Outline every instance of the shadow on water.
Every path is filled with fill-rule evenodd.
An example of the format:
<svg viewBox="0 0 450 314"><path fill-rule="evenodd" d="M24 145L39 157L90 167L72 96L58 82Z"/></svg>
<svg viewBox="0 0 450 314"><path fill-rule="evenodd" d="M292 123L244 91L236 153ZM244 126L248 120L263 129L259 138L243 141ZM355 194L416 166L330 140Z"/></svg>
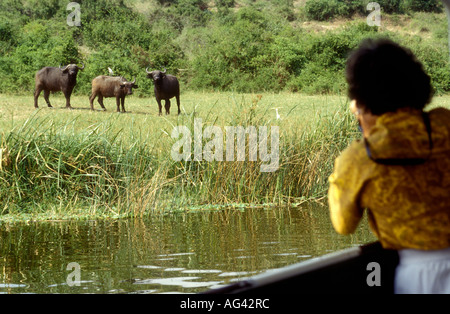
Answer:
<svg viewBox="0 0 450 314"><path fill-rule="evenodd" d="M226 284L267 270L281 267L334 251L373 241L374 237L370 232L365 221L353 236L340 236L335 233L329 221L327 208L316 204L305 207L289 209L282 208L237 210L233 209L179 213L161 215L157 214L142 220L54 221L0 225L0 292L7 293L195 293ZM70 263L75 263L79 269L67 267Z"/></svg>

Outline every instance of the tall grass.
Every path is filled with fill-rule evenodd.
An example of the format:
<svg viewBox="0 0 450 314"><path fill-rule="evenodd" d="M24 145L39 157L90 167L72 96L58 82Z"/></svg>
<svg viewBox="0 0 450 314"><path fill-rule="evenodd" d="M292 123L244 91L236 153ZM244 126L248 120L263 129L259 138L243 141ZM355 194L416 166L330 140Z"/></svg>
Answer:
<svg viewBox="0 0 450 314"><path fill-rule="evenodd" d="M357 136L354 122L343 105L331 114L316 113L308 128L301 127L297 117L290 117L292 109L279 120L269 119L267 106L258 106L258 96L249 104L247 100L235 99L229 115L221 116L209 112L191 112L179 117L177 121L168 123L164 132L167 136L143 134L139 132L127 137L122 136L119 120L124 115L111 115L106 119L79 130L79 116L61 121L35 113L20 125L1 135L0 202L0 214L50 212L58 216L82 214L116 216L141 216L151 212L198 206L211 206L237 204L277 205L295 203L325 195L334 159L350 140ZM192 131L195 118L201 118L204 126L217 125L224 131L226 126L280 126L279 168L276 172L260 172L261 160L248 161L249 140L246 140L246 161L174 161L170 154L173 143L177 140L170 137L171 127L184 124ZM208 140L203 139L203 147Z"/></svg>
<svg viewBox="0 0 450 314"><path fill-rule="evenodd" d="M107 126L102 129L98 126L86 132L77 132L75 126L76 120L69 121L64 125L56 124L53 120L32 116L19 128L3 136L2 141L3 150L8 153L7 161L0 174L1 181L0 196L2 200L2 212L21 211L28 211L37 208L43 209L47 206L59 204L73 208L88 206L92 208L106 208L114 211L115 205L127 189L130 181L138 172L149 173L142 168L151 169L151 155L142 153L146 146L140 145L133 145L126 148L117 138L118 132L110 132L111 128Z"/></svg>

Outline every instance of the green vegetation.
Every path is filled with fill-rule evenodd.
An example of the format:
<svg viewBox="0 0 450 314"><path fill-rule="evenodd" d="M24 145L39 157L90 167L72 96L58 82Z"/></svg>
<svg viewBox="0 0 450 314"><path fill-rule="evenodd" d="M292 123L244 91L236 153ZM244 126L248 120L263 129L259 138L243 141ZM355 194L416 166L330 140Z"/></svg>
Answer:
<svg viewBox="0 0 450 314"><path fill-rule="evenodd" d="M182 90L205 90L247 92L259 92L298 91L311 94L340 93L346 91L343 70L347 53L366 37L389 37L411 48L424 62L433 79L433 83L438 93L449 92L448 61L446 19L439 1L407 0L381 0L382 27L368 27L365 20L369 13L366 9L367 0L300 1L282 0L218 0L209 2L202 0L80 0L81 27L67 26L67 0L5 0L0 3L1 18L0 23L0 93L30 94L34 87L34 75L41 67L78 62L86 63L86 68L79 76L75 93L86 95L90 93L90 82L95 76L108 73L106 68L111 67L115 73L130 78L136 76L140 87L137 96L152 96L152 84L145 76L145 67L155 69L165 67L182 80ZM334 19L341 21L336 28L329 23ZM314 20L325 21L320 24Z"/></svg>
<svg viewBox="0 0 450 314"><path fill-rule="evenodd" d="M88 108L87 96L75 96L73 102L74 110L44 108L36 111L28 103L30 97L1 95L5 105L0 108L0 144L1 152L0 185L0 214L7 215L53 219L72 217L106 216L111 217L139 216L154 212L192 208L217 208L244 204L257 206L294 205L326 196L328 181L336 156L352 141L360 136L353 118L349 113L346 96L301 96L291 93L279 93L248 94L187 92L183 94L182 116L157 117L157 107L154 99L131 97L127 100L130 114L82 110ZM174 126L185 125L193 132L193 118L202 119L203 128L213 125L223 130L225 143L225 126L280 126L280 155L278 172L260 173L261 160L249 161L247 144L245 161L174 161L171 155L171 147L178 139L170 137ZM449 96L441 96L434 99L432 106L448 106ZM55 96L55 107L63 107L65 101L62 96ZM279 108L280 120L276 119L275 108ZM114 105L107 101L106 108L113 109ZM203 138L202 147L211 139Z"/></svg>
<svg viewBox="0 0 450 314"><path fill-rule="evenodd" d="M438 0L379 0L375 1L367 0L307 0L305 6L305 13L308 18L314 20L323 21L338 17L351 17L356 14L367 14L366 8L369 2L375 2L379 4L382 13L395 14L403 14L407 13L412 14L415 12L430 12L439 13L443 12L443 4Z"/></svg>
<svg viewBox="0 0 450 314"><path fill-rule="evenodd" d="M219 0L206 2L202 0L80 0L81 27L67 26L67 0L5 0L0 3L0 91L1 95L0 118L0 215L44 215L48 217L103 215L118 217L143 215L151 211L236 204L297 204L309 199L325 197L334 158L359 134L347 110L346 87L343 71L348 53L366 37L389 37L413 50L430 75L437 94L442 95L450 90L448 71L447 25L441 5L434 1L378 1L382 8L382 27L367 26L366 1ZM170 135L175 125L187 125L192 132L195 118L201 118L204 126L217 126L224 130L226 126L280 126L280 168L274 173L260 173L261 161L175 162L169 153L175 141ZM35 112L32 102L35 74L41 67L83 62L87 67L79 73L72 104L78 110L41 109ZM108 67L130 79L135 76L139 87L133 96L127 98L127 108L132 113L123 115L87 111L92 77L108 73ZM146 77L145 67L153 69L165 67L180 78L182 88L182 116L157 117L152 84ZM56 108L62 106L62 95L57 94L50 97ZM275 118L275 106L280 108L281 120ZM112 100L106 100L106 107L113 111ZM444 104L447 97L436 98Z"/></svg>
<svg viewBox="0 0 450 314"><path fill-rule="evenodd" d="M36 111L23 104L27 101L21 96L6 97L9 112L3 108L1 126L5 131L1 137L2 160L0 175L0 197L2 201L1 214L43 213L47 216L82 215L90 214L115 216L142 215L154 210L237 204L294 204L316 197L324 197L327 187L327 179L336 156L357 135L356 127L346 110L345 97L294 97L290 94L235 95L231 93L208 94L188 93L184 98L183 115L163 118L150 114L157 105L152 103L150 112L143 99L129 98L131 114L123 114L43 109ZM245 161L174 161L171 155L171 147L178 139L170 137L174 125L185 125L193 132L193 117L202 119L203 127L210 125L219 126L224 132L225 144L225 126L269 126L280 125L280 169L272 173L260 172L261 160L249 161L247 140ZM282 118L277 121L274 106L283 102L287 104L278 110ZM74 97L74 107L86 102L85 97ZM62 97L56 97L56 105L63 102ZM203 138L203 147L210 139Z"/></svg>

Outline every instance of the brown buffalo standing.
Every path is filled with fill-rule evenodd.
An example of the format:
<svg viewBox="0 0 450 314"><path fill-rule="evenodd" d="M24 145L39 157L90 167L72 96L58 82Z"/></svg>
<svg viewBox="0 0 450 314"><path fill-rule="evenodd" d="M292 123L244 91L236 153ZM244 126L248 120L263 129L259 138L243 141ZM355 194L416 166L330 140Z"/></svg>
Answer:
<svg viewBox="0 0 450 314"><path fill-rule="evenodd" d="M159 110L159 115L163 114L162 113L162 109L161 100L165 100L165 108L166 114L170 114L170 98L176 97L177 104L178 108L178 114L180 114L180 90L179 83L176 77L170 74L166 74L166 70L162 71L157 70L149 72L146 68L147 78L152 79L154 83L154 87L155 97L158 104Z"/></svg>
<svg viewBox="0 0 450 314"><path fill-rule="evenodd" d="M122 112L125 112L124 104L125 96L128 95L132 95L132 88L139 88L135 85L136 79L131 82L127 81L124 77L120 77L106 76L102 75L97 77L92 80L92 93L89 99L90 103L91 110L94 110L93 103L94 99L98 96L98 101L103 110L106 110L103 103L103 97L115 97L117 106L117 112L120 112L120 103L122 107Z"/></svg>
<svg viewBox="0 0 450 314"><path fill-rule="evenodd" d="M38 71L35 76L35 81L34 104L35 108L38 108L38 98L41 92L44 91L44 98L48 106L48 107L52 107L50 103L49 98L50 92L62 91L66 99L66 108L72 108L70 104L70 97L74 88L76 84L76 79L78 70L84 70L84 64L81 68L75 64L70 64L63 68L59 67L45 67Z"/></svg>

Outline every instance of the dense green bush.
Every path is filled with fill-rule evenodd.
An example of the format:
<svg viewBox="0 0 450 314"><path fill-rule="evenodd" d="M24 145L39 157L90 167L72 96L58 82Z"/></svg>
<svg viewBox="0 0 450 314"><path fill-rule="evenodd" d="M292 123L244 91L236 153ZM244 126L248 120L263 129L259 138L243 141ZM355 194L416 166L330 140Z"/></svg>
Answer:
<svg viewBox="0 0 450 314"><path fill-rule="evenodd" d="M437 46L433 47L425 45L419 38L403 39L399 38L397 41L410 48L423 65L427 73L430 75L434 89L437 94L441 94L450 91L450 81L448 60L449 56L447 50Z"/></svg>
<svg viewBox="0 0 450 314"><path fill-rule="evenodd" d="M291 90L312 93L340 92L345 90L343 71L347 54L365 37L379 36L377 29L367 26L364 19L349 24L344 28L324 33L307 32L299 25L292 0L263 0L247 1L244 5L233 0L219 0L215 1L195 0L152 1L153 8L143 13L133 8L133 0L79 0L81 8L81 27L71 27L67 25L67 2L62 0L5 0L0 3L1 17L0 28L0 93L32 93L35 73L44 66L55 66L82 62L87 66L79 75L75 93L90 94L91 80L98 75L108 74L108 67L113 68L115 75L123 75L128 79L137 78L140 87L135 94L142 96L153 95L152 83L145 77L145 68L156 69L167 68L168 72L181 78L182 89L231 90L246 92ZM416 49L433 79L433 83L438 93L450 90L446 71L448 64L447 47L440 44L446 40L446 25L443 25L438 45L430 46L433 41L419 41L411 40L407 43ZM357 14L367 15L366 6L369 0L308 0L300 16L321 20ZM379 0L382 11L396 13L402 10L438 11L439 5L436 1L408 0L404 2L397 0ZM390 36L390 32L384 32L384 36Z"/></svg>
<svg viewBox="0 0 450 314"><path fill-rule="evenodd" d="M269 20L265 17L263 13L253 9L243 8L238 14L234 24L217 26L208 36L206 45L194 58L192 64L192 71L196 74L192 79L192 86L197 88L232 89L243 90L248 91L249 88L244 87L242 83L247 82L252 85L251 79L258 76L258 72L261 68L261 62L264 62L264 55L268 52L264 49L271 41L274 34L267 31L270 26Z"/></svg>
<svg viewBox="0 0 450 314"><path fill-rule="evenodd" d="M139 45L145 48L148 48L149 43L152 39L151 28L144 23L140 23L140 21L112 17L106 21L104 20L95 20L85 23L84 43L89 46L94 47L106 44L106 45L113 44L124 49L125 49L131 45Z"/></svg>
<svg viewBox="0 0 450 314"><path fill-rule="evenodd" d="M295 48L303 53L296 52L292 53L298 56L302 56L295 71L296 75L292 77L287 86L291 91L302 91L308 93L329 93L344 92L346 88L344 76L344 71L345 65L349 52L357 47L361 40L368 37L374 38L380 36L377 31L377 28L368 26L366 23L356 23L348 26L341 32L331 32L321 36L311 35Z"/></svg>
<svg viewBox="0 0 450 314"><path fill-rule="evenodd" d="M437 0L405 0L405 6L412 11L417 12L434 12L439 13L443 11L443 7L441 2Z"/></svg>
<svg viewBox="0 0 450 314"><path fill-rule="evenodd" d="M336 0L309 0L306 2L305 9L306 15L309 19L314 20L323 21L328 20L335 17L339 14L340 2Z"/></svg>
<svg viewBox="0 0 450 314"><path fill-rule="evenodd" d="M403 0L377 0L376 2L380 5L382 13L389 13L387 14L397 13L399 14L404 13L404 7L402 4Z"/></svg>
<svg viewBox="0 0 450 314"><path fill-rule="evenodd" d="M406 12L434 12L439 13L443 11L442 3L438 0L379 0L375 1L367 0L307 0L305 6L305 13L307 17L312 20L324 21L339 17L351 17L356 13L367 14L366 6L370 2L374 2L379 3L382 13L393 14L402 14Z"/></svg>
<svg viewBox="0 0 450 314"><path fill-rule="evenodd" d="M76 63L80 61L78 48L70 31L60 34L55 34L49 30L51 28L42 21L36 20L25 25L19 34L15 39L15 46L11 45L11 48L9 52L0 57L2 80L0 80L0 92L28 91L34 89L34 76L37 70L45 66L56 66L72 63Z"/></svg>
<svg viewBox="0 0 450 314"><path fill-rule="evenodd" d="M336 17L350 17L357 13L365 14L366 10L366 4L371 1L352 0L308 0L305 5L305 12L308 19L314 20L323 21L332 19Z"/></svg>

